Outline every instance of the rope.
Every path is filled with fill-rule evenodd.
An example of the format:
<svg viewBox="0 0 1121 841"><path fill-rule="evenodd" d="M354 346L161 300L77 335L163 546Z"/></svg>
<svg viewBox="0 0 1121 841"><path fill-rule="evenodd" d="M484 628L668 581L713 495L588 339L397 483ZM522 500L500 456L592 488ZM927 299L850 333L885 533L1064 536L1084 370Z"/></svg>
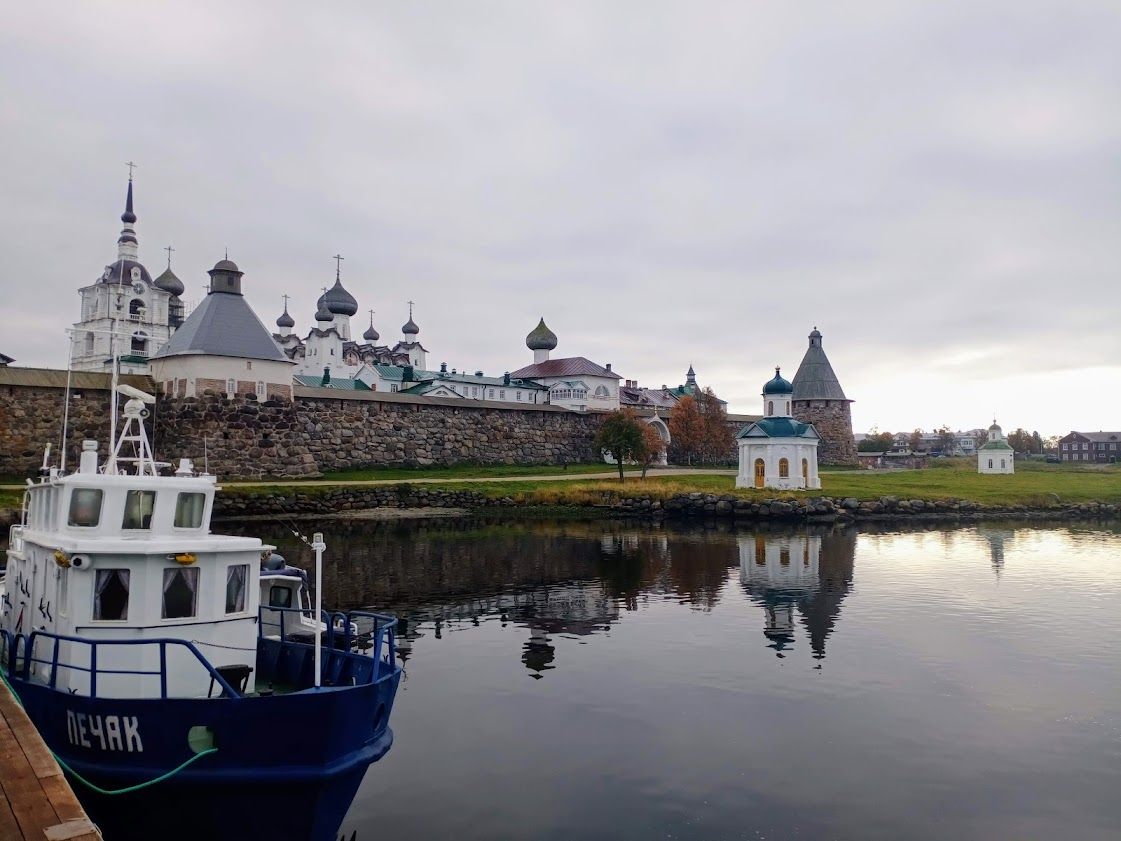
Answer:
<svg viewBox="0 0 1121 841"><path fill-rule="evenodd" d="M112 796L126 794L141 790L157 784L174 776L201 758L218 752L218 748L210 748L193 755L175 768L153 779L118 789L105 789L88 780L71 767L56 753L48 748L51 755L63 770L87 787L95 792L103 795ZM0 680L7 688L18 705L23 708L22 699L0 669Z"/></svg>

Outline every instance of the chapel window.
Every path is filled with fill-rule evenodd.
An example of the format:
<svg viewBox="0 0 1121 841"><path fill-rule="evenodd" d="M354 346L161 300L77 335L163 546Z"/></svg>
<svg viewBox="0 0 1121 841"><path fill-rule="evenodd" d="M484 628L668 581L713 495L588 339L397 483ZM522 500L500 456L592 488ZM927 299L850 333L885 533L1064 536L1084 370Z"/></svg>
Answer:
<svg viewBox="0 0 1121 841"><path fill-rule="evenodd" d="M780 458L779 463L779 478L789 478L789 460L786 458Z"/></svg>

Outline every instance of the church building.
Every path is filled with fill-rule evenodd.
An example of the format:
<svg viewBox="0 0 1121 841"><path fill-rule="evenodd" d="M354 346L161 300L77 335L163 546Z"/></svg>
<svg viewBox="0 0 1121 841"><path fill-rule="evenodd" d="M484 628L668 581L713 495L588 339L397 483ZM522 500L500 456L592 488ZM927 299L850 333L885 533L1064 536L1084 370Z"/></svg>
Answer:
<svg viewBox="0 0 1121 841"><path fill-rule="evenodd" d="M79 371L112 371L114 353L120 361L120 372L128 374L149 374L149 362L183 320L183 284L170 269L170 248L168 267L155 281L138 258L138 243L135 226L137 220L133 202L133 183L130 175L124 212L121 217L122 229L117 242L117 260L105 267L97 281L80 289L81 301L81 319L74 326L71 338L72 369Z"/></svg>
<svg viewBox="0 0 1121 841"><path fill-rule="evenodd" d="M993 424L988 428L988 440L977 450L978 460L978 474L1014 474L1014 450L1007 442L1000 427L994 418Z"/></svg>
<svg viewBox="0 0 1121 841"><path fill-rule="evenodd" d="M776 367L774 378L763 386L764 418L746 425L737 436L739 463L735 487L764 488L783 490L821 489L818 475L818 450L819 436L813 425L795 420L791 414L795 387L781 376L780 369Z"/></svg>
<svg viewBox="0 0 1121 841"><path fill-rule="evenodd" d="M611 365L601 366L583 357L550 359L550 353L557 347L558 339L541 318L538 325L526 336L526 345L534 354L534 363L510 373L510 378L534 381L549 389L548 403L576 411L602 410L607 411L616 410L620 407L619 382L622 378L611 370Z"/></svg>

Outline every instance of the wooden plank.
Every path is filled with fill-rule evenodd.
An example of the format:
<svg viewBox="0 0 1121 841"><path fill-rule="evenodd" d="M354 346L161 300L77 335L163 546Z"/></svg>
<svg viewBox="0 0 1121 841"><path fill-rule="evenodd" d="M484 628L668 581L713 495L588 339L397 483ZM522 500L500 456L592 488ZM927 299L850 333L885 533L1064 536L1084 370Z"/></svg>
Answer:
<svg viewBox="0 0 1121 841"><path fill-rule="evenodd" d="M55 760L26 713L4 687L0 686L0 841L97 841L101 836L89 820Z"/></svg>

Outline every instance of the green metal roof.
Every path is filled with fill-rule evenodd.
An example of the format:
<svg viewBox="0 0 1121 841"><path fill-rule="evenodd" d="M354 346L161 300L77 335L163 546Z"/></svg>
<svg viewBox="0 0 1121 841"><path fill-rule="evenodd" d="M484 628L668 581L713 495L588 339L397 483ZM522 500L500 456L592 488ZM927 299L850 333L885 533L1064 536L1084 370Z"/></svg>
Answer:
<svg viewBox="0 0 1121 841"><path fill-rule="evenodd" d="M737 438L767 437L772 438L800 438L819 439L819 436L812 424L800 422L788 417L771 417L761 419L745 426L738 434Z"/></svg>
<svg viewBox="0 0 1121 841"><path fill-rule="evenodd" d="M990 441L980 447L980 450L995 450L1010 451L1014 449L1003 440L999 440L995 441Z"/></svg>
<svg viewBox="0 0 1121 841"><path fill-rule="evenodd" d="M339 377L332 377L328 382L324 384L322 375L297 375L293 378L298 385L309 387L356 391L371 391L370 387L361 381L355 379Z"/></svg>

